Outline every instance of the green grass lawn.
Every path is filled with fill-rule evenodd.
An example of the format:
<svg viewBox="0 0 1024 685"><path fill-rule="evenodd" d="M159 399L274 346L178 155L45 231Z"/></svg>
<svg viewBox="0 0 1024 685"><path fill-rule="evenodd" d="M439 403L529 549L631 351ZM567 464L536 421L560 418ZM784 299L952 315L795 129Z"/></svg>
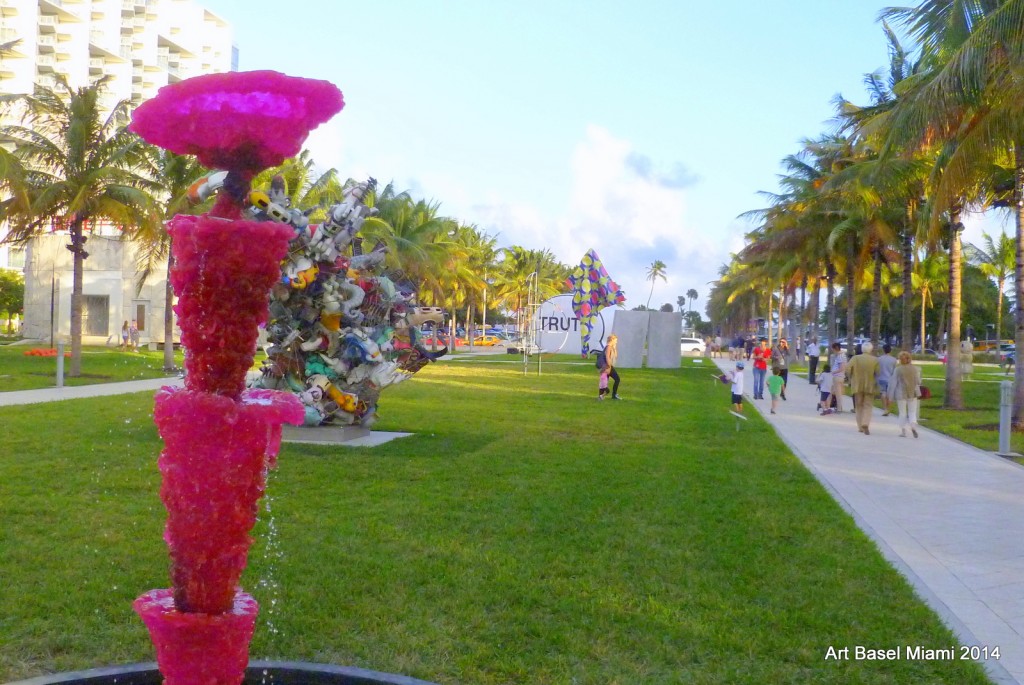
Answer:
<svg viewBox="0 0 1024 685"><path fill-rule="evenodd" d="M284 447L242 584L263 604L251 656L356 665L450 684L549 683L731 683L988 683L977 663L955 661L825 662L828 647L946 646L956 640L754 411L738 433L729 411L728 387L710 382L707 366L687 360L679 370L623 370L622 402L595 402L597 378L592 362L545 362L541 376L510 358L438 363L384 394L379 428L416 434L377 448ZM156 458L161 446L151 421L152 393L0 409L0 682L52 671L152 659L152 646L129 605L138 594L168 584Z"/></svg>
<svg viewBox="0 0 1024 685"><path fill-rule="evenodd" d="M974 365L974 373L965 376L962 385L966 410L951 410L942 408L945 391L945 367L940 364L922 364L923 383L934 393L932 398L921 402L922 425L926 426L988 451L997 451L999 441L998 430L1001 381L1008 380L1012 383L1014 379L1013 373L1007 375L997 366ZM1015 452L1024 453L1024 433L1011 433L1011 447Z"/></svg>
<svg viewBox="0 0 1024 685"><path fill-rule="evenodd" d="M166 375L163 370L163 350L156 351L124 352L114 347L88 346L82 349L82 375L76 378L65 376L65 386L72 386L145 379L162 377ZM35 346L21 345L2 345L0 349L0 391L22 390L55 387L57 357L26 356L25 352L36 347L47 349L46 345ZM182 365L181 351L176 351L176 364ZM65 358L65 374L68 370L70 359Z"/></svg>

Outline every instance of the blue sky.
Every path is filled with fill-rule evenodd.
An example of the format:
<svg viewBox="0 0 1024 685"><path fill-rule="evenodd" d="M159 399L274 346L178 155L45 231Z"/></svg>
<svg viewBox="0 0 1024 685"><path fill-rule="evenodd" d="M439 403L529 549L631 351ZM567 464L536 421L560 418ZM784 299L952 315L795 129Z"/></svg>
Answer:
<svg viewBox="0 0 1024 685"><path fill-rule="evenodd" d="M701 294L694 307L702 311L711 281L751 227L737 215L765 205L758 190L775 191L780 159L799 150L799 140L826 132L837 92L856 102L867 102L862 76L887 65L887 47L877 16L884 4L868 0L737 0L729 3L641 0L536 1L406 0L399 1L299 0L290 4L260 0L200 0L233 25L242 70L269 69L333 82L343 91L347 107L306 141L319 165L353 177L371 176L441 203L441 212L498 237L499 244L551 249L562 262L575 265L589 248L595 249L627 295L627 308L647 303L650 287L643 273L655 258L666 262L668 281L656 283L650 306L672 303L692 287ZM968 240L978 232L969 223Z"/></svg>

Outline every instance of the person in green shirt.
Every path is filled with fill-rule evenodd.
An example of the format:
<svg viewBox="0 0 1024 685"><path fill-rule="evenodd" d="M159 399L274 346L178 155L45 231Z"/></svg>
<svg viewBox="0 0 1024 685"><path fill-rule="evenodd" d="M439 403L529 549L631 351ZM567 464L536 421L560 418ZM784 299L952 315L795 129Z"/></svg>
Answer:
<svg viewBox="0 0 1024 685"><path fill-rule="evenodd" d="M775 414L779 399L784 390L785 384L785 378L780 374L772 373L767 379L768 390L771 397L771 408L770 413Z"/></svg>

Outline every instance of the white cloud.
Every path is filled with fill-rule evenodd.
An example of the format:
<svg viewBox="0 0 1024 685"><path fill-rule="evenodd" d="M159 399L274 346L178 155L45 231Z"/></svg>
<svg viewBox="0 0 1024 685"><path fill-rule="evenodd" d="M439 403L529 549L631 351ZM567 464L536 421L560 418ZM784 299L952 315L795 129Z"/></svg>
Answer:
<svg viewBox="0 0 1024 685"><path fill-rule="evenodd" d="M697 289L703 299L708 294L707 282L717 277L717 269L734 247L710 232L693 225L686 208L695 178L677 163L666 171L654 170L648 157L637 152L629 141L617 138L605 129L591 125L569 159L569 188L564 208L548 216L529 203L511 202L495 195L471 206L477 224L492 233L500 233L500 242L533 248L548 247L562 262L575 265L589 248L596 249L612 276L626 291L628 308L647 303L650 285L643 277L648 266L658 258L667 264L667 283L657 281L651 303L652 308L667 302L672 304L690 288ZM742 229L729 231L742 236ZM703 309L699 300L694 306Z"/></svg>
<svg viewBox="0 0 1024 685"><path fill-rule="evenodd" d="M400 170L394 177L378 178L383 184L393 180L399 190L410 190L414 196L442 200L442 211L497 237L499 246L518 244L531 249L549 248L561 262L574 266L591 247L598 252L612 276L626 292L628 308L647 303L651 284L643 277L648 266L658 258L667 264L667 282L657 281L650 306L672 303L692 287L701 294L694 306L701 312L712 280L731 252L741 248L744 229L738 222L720 228L696 226L688 210L693 194L700 192L699 179L678 161L661 162L599 126L589 125L567 159L541 160L548 183L565 186L564 193L546 192L547 203L534 192L537 176L529 171L509 174L500 181L480 175L467 177L465 167L449 167L435 158L423 157L414 149L374 144L364 139L351 140L332 121L314 131L307 144L316 159L329 160L344 176L361 177L386 169Z"/></svg>

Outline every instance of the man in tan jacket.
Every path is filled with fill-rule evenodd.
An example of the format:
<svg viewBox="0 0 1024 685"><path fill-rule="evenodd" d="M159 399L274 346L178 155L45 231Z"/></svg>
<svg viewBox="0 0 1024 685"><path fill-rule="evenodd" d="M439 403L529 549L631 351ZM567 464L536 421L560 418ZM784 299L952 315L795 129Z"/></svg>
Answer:
<svg viewBox="0 0 1024 685"><path fill-rule="evenodd" d="M878 360L872 353L873 347L871 343L865 342L862 346L862 353L854 356L847 364L847 373L856 409L856 418L859 431L869 436L869 426L873 410L873 400L878 391L877 378L880 368Z"/></svg>

